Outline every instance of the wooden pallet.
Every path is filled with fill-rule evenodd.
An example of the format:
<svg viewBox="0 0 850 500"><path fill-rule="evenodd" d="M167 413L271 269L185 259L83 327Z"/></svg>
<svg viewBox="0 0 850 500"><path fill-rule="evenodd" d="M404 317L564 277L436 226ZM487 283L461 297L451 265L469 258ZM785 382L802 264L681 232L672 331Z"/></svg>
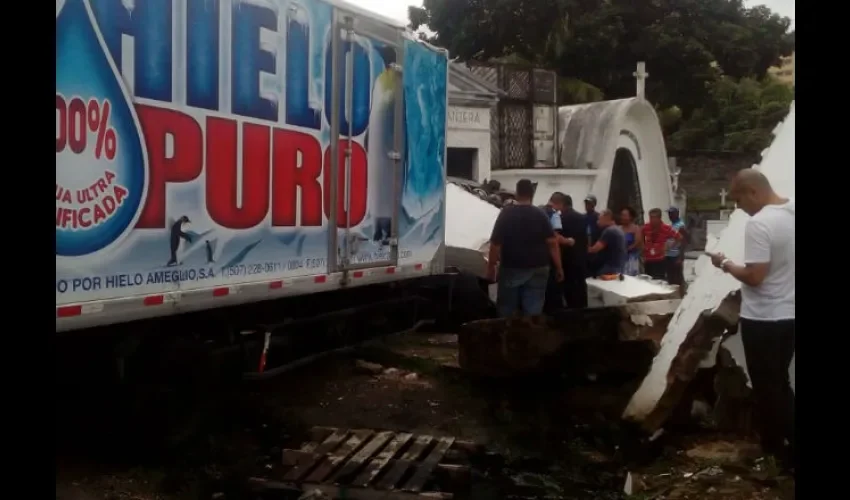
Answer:
<svg viewBox="0 0 850 500"><path fill-rule="evenodd" d="M365 500L450 499L468 483L469 471L469 456L482 451L480 446L450 437L438 437L400 432L314 427L311 431L311 441L303 444L299 450L285 449L282 453L282 468L275 478L263 479L252 479L252 484L259 489L272 490L298 490L308 492L318 490L328 497Z"/></svg>

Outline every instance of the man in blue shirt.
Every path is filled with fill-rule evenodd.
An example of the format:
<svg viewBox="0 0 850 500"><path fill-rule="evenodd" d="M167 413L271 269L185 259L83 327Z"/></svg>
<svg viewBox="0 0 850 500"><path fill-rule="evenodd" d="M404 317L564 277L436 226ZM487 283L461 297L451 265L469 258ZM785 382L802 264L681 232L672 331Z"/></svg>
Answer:
<svg viewBox="0 0 850 500"><path fill-rule="evenodd" d="M680 215L679 208L671 206L668 210L668 214L673 230L679 233L683 237L678 241L673 239L667 240L665 258L667 266L667 279L668 283L681 287L685 286L683 267L685 248L685 243L687 240L688 234L686 226Z"/></svg>
<svg viewBox="0 0 850 500"><path fill-rule="evenodd" d="M562 230L561 211L554 206L551 200L547 205L540 207L548 216L553 229L555 232Z"/></svg>
<svg viewBox="0 0 850 500"><path fill-rule="evenodd" d="M598 223L602 231L598 241L592 245L588 251L591 254L597 254L598 258L598 267L595 276L622 274L626 259L626 244L625 235L621 228L616 224L611 210L607 209L601 212L598 219Z"/></svg>

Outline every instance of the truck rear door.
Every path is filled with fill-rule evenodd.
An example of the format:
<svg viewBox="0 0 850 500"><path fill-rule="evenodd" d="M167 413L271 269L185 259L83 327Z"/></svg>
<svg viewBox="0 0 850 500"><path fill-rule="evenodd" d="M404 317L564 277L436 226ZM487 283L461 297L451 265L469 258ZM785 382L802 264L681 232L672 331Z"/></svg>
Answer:
<svg viewBox="0 0 850 500"><path fill-rule="evenodd" d="M333 164L330 206L340 207L330 217L331 227L337 227L330 234L329 255L335 271L394 266L398 264L398 220L400 212L404 162L403 105L401 67L398 63L403 60L403 40L401 30L336 8L334 16L333 67L340 70L334 71L331 84L333 88L331 127L331 157L340 158L339 162ZM359 199L357 193L363 191L361 182L366 184L366 200Z"/></svg>

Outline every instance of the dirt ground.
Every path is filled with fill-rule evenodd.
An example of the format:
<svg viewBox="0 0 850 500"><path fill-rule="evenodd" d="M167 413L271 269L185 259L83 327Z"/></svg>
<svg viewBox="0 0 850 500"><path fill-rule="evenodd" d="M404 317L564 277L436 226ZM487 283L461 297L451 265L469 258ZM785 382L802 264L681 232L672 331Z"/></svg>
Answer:
<svg viewBox="0 0 850 500"><path fill-rule="evenodd" d="M246 477L263 475L280 456L281 448L298 448L311 426L382 429L455 437L481 443L511 459L535 460L533 475L546 477L554 498L618 499L692 499L711 498L766 500L794 498L794 480L779 476L773 463L759 457L757 446L704 429L685 435L666 435L636 453L626 445L615 418L625 389L601 384L516 386L528 382L498 383L471 380L456 367L456 339L453 335L415 334L383 343L348 356L327 359L267 382L224 389L183 411L179 399L163 398L164 409L147 408L155 416L141 415L135 423L103 437L105 427L95 418L82 427L57 429L77 434L76 445L57 450L57 500L111 499L154 500L247 498L240 486ZM488 492L479 498L500 498L497 492ZM632 495L623 493L628 482ZM166 424L154 425L165 416Z"/></svg>

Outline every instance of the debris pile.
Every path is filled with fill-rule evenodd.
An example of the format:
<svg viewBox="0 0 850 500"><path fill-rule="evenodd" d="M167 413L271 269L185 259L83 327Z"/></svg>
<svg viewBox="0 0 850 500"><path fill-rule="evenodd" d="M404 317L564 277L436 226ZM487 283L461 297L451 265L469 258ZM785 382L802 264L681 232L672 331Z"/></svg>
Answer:
<svg viewBox="0 0 850 500"><path fill-rule="evenodd" d="M790 478L782 476L771 461L759 457L759 446L746 441L730 441L721 439L697 444L684 452L678 451L655 465L640 472L628 471L624 482L623 491L627 496L671 500L693 498L761 499L794 498L794 483Z"/></svg>
<svg viewBox="0 0 850 500"><path fill-rule="evenodd" d="M738 331L738 315L740 308L740 283L731 276L707 264L704 259L698 265L697 277L683 299L663 338L660 351L654 360L651 369L624 412L623 417L640 425L649 434L660 428L681 403L682 397L699 370L719 365L717 383L717 400L714 409L721 408L720 420L726 425L746 426L746 411L741 376L745 376L746 365L738 336L726 339ZM774 190L782 196L795 197L795 170L794 155L795 133L795 106L793 102L788 116L774 131L775 138L760 164L756 166L769 180ZM722 253L735 262L743 262L745 226L749 218L742 210L735 210L712 250ZM792 388L794 385L793 360L791 366ZM733 364L741 369L736 371Z"/></svg>
<svg viewBox="0 0 850 500"><path fill-rule="evenodd" d="M491 377L509 377L550 370L567 370L579 374L597 375L612 372L629 373L641 377L648 371L652 358L659 350L662 337L679 301L668 299L626 303L621 306L562 311L550 317L491 319L469 322L463 326L458 336L460 366L468 372Z"/></svg>
<svg viewBox="0 0 850 500"><path fill-rule="evenodd" d="M372 376L379 380L395 381L404 383L424 386L427 387L431 385L427 380L423 380L418 373L393 367L386 368L382 365L362 360L356 360L355 365L355 370L362 374Z"/></svg>

